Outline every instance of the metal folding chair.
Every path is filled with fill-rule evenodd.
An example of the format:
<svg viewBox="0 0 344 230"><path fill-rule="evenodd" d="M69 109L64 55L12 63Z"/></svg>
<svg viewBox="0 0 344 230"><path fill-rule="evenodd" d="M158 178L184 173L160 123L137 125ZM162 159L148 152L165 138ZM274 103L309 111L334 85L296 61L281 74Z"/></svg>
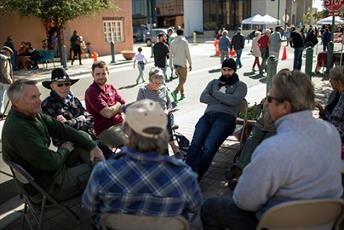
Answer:
<svg viewBox="0 0 344 230"><path fill-rule="evenodd" d="M25 202L24 204L23 217L21 227L22 230L24 226L24 219L29 226L31 230L37 229L39 230L43 229L44 214L48 208L60 208L67 216L71 216L78 224L80 217L74 212L73 212L71 208L64 204L59 203L44 190L41 186L37 184L35 180L24 168L17 164L13 162L9 161L5 161L9 166L17 183L24 185L31 184L37 191L40 197L33 197L22 191L18 190L18 192L23 198ZM29 214L28 210L32 215L33 219L39 227L34 228L33 224L31 223Z"/></svg>
<svg viewBox="0 0 344 230"><path fill-rule="evenodd" d="M189 226L187 220L181 216L171 217L149 216L132 215L119 213L107 213L102 215L101 220L102 225L103 229L108 230L138 230L136 229L145 230L188 230Z"/></svg>
<svg viewBox="0 0 344 230"><path fill-rule="evenodd" d="M263 215L258 224L256 228L257 230L270 229L330 229L338 230L341 222L343 218L344 210L344 204L343 200L339 199L314 199L310 200L303 200L286 202L275 206L270 209Z"/></svg>

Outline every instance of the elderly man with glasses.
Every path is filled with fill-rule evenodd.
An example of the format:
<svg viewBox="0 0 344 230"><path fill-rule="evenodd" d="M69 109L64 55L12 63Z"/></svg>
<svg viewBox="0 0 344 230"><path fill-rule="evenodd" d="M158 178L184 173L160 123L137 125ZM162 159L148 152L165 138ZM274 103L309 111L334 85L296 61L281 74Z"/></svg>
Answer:
<svg viewBox="0 0 344 230"><path fill-rule="evenodd" d="M295 200L300 200L330 198L339 198L342 193L340 156L341 144L339 133L332 124L313 117L312 112L314 108L314 90L308 76L301 72L283 69L274 78L266 100L268 112L277 129L277 134L263 141L256 149L252 156L251 162L246 166L233 193L233 197L217 197L208 199L202 206L201 217L204 230L228 228L232 230L238 230L255 229L259 219L265 211L280 203Z"/></svg>

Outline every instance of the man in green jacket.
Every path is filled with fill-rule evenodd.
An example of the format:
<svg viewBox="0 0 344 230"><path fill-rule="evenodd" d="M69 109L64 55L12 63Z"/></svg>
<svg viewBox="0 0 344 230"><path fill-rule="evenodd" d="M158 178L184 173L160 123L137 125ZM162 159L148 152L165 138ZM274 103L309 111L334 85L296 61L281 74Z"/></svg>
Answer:
<svg viewBox="0 0 344 230"><path fill-rule="evenodd" d="M32 175L39 184L57 200L64 200L79 194L83 191L95 160L103 160L104 156L93 140L74 129L41 113L41 105L40 94L36 81L28 80L18 80L9 87L7 94L12 103L12 107L4 124L2 134L2 148L4 161L9 160L20 165ZM66 141L55 151L49 149L52 137L58 138ZM18 187L33 196L36 192L33 187L27 185L23 186ZM86 149L89 153L84 151L88 156L79 153L83 151L74 151L78 148Z"/></svg>

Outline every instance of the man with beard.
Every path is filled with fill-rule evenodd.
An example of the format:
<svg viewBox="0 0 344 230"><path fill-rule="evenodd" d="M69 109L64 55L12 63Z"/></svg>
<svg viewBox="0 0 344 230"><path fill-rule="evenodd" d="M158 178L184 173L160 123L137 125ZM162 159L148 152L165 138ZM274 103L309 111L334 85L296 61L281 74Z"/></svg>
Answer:
<svg viewBox="0 0 344 230"><path fill-rule="evenodd" d="M118 92L116 88L112 84L107 84L107 80L109 75L108 67L104 61L100 61L92 64L92 74L94 81L85 92L85 102L87 111L93 115L94 119L94 128L97 136L100 141L105 144L112 148L116 148L123 145L123 134L121 128L123 118L121 114L122 110L122 106L125 102L122 96Z"/></svg>
<svg viewBox="0 0 344 230"><path fill-rule="evenodd" d="M166 72L166 60L169 56L169 49L166 43L166 38L167 40L166 34L162 33L161 32L158 36L159 42L155 44L153 49L154 55L154 65L162 70L164 75L165 82L169 81L168 80Z"/></svg>
<svg viewBox="0 0 344 230"><path fill-rule="evenodd" d="M239 80L236 70L237 66L235 60L230 58L223 61L221 71L222 75L219 79L215 79L210 82L202 93L200 99L201 103L206 103L207 107L205 112L196 125L192 142L188 150L186 162L194 171L198 173L198 180L200 180L209 167L215 154L222 143L227 137L233 133L236 125L235 123L237 115L239 111L240 105L247 93L247 87L245 83Z"/></svg>

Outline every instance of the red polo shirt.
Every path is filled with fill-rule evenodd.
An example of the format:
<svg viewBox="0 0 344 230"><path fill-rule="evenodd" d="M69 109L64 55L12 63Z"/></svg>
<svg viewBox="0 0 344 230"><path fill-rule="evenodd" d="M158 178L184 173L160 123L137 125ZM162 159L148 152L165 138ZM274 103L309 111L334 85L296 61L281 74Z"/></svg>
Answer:
<svg viewBox="0 0 344 230"><path fill-rule="evenodd" d="M106 118L99 113L103 108L107 106L109 107L119 102L122 104L125 104L125 102L113 85L109 84L105 84L105 91L100 88L94 81L88 88L85 93L85 102L87 111L93 115L94 119L94 126L96 134L99 135L103 130L108 128L113 125L121 123L123 120L122 115L119 113L110 118Z"/></svg>

